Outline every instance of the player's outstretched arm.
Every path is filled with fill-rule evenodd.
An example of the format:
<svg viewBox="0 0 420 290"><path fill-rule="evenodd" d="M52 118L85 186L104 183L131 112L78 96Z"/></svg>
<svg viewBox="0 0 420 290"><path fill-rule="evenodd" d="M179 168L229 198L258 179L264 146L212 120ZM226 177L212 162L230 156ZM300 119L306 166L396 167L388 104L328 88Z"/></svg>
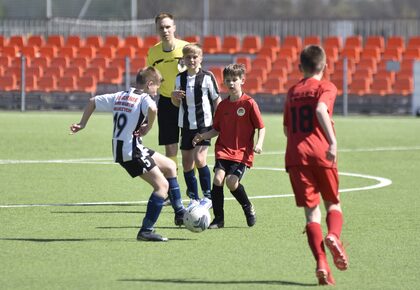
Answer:
<svg viewBox="0 0 420 290"><path fill-rule="evenodd" d="M264 128L258 129L258 135L256 145L254 147L254 152L258 154L262 153L263 144L265 136L266 131L265 126Z"/></svg>
<svg viewBox="0 0 420 290"><path fill-rule="evenodd" d="M332 120L331 120L328 112L328 108L326 104L322 102L319 102L316 109L316 115L319 122L326 136L328 142L330 146L327 152L327 159L333 161L334 163L336 162L337 154L337 143L334 131L332 125Z"/></svg>
<svg viewBox="0 0 420 290"><path fill-rule="evenodd" d="M95 99L93 96L89 101L85 108L84 112L81 119L79 123L75 123L70 126L71 133L70 131L70 133L71 135L85 128L88 121L90 117L94 111L96 107L95 103Z"/></svg>
<svg viewBox="0 0 420 290"><path fill-rule="evenodd" d="M201 134L200 133L196 134L192 141L192 145L195 147L197 143L198 143L204 140L209 139L210 139L219 135L219 134L218 130L217 132L214 128L209 131Z"/></svg>

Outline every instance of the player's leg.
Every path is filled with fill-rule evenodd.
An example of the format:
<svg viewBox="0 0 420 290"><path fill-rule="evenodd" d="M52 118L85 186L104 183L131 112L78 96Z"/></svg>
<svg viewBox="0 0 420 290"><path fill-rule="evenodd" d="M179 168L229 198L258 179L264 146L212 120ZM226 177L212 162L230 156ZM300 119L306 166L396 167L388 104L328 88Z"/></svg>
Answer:
<svg viewBox="0 0 420 290"><path fill-rule="evenodd" d="M316 261L316 275L320 285L330 285L335 283L333 278L326 258L326 254L323 239L323 235L321 225L321 212L319 207L320 199L320 194L316 187L316 181L312 171L309 167L301 166L288 168L289 177L295 197L296 205L299 207L303 207L306 220L306 224L305 228L308 244Z"/></svg>
<svg viewBox="0 0 420 290"><path fill-rule="evenodd" d="M154 167L149 171L139 176L153 187L153 192L150 197L148 202L145 216L143 220L141 228L137 236L137 239L147 241L166 241L167 239L154 232L154 226L157 221L161 211L165 199L167 195L168 187L168 182L158 167Z"/></svg>
<svg viewBox="0 0 420 290"><path fill-rule="evenodd" d="M225 175L225 170L221 166L217 159L214 169L214 174L213 185L211 193L214 218L209 227L209 229L216 229L224 227L224 194L223 190Z"/></svg>
<svg viewBox="0 0 420 290"><path fill-rule="evenodd" d="M179 185L177 179L177 170L174 162L167 157L157 152L155 152L152 157L157 166L162 172L166 178L169 184L169 188L168 192L171 203L175 213L175 225L182 225L182 220L185 209L182 203L181 195Z"/></svg>
<svg viewBox="0 0 420 290"><path fill-rule="evenodd" d="M240 163L232 162L227 174L226 179L226 184L232 194L242 207L246 218L247 224L250 227L254 226L256 222L256 215L255 208L249 199L244 186L240 182L247 168L244 164Z"/></svg>
<svg viewBox="0 0 420 290"><path fill-rule="evenodd" d="M328 232L324 240L333 257L334 263L337 268L342 271L346 270L348 267L348 257L340 239L343 223L343 216L339 198L338 187L339 182L338 179L338 173L336 168L322 168L316 172L319 186L327 213L326 220Z"/></svg>
<svg viewBox="0 0 420 290"><path fill-rule="evenodd" d="M208 146L197 146L194 150L194 161L196 165L199 175L200 184L204 197L207 198L211 199L211 175L210 170L207 165Z"/></svg>
<svg viewBox="0 0 420 290"><path fill-rule="evenodd" d="M187 186L187 194L190 199L195 200L199 200L198 187L197 183L197 179L194 172L194 149L192 148L188 150L186 150L182 149L182 145L181 144L182 161L183 167L183 171L185 182Z"/></svg>

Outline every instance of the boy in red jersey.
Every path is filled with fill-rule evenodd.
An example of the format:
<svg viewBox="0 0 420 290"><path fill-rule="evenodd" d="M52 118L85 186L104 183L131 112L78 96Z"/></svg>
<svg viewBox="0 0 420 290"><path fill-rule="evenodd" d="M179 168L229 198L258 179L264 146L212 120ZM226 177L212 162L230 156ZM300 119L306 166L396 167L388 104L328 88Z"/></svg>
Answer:
<svg viewBox="0 0 420 290"><path fill-rule="evenodd" d="M284 132L287 138L287 144L285 160L286 166L294 193L297 206L304 207L306 219L306 232L310 248L317 262L316 275L320 285L334 285L335 283L327 261L324 243L326 244L333 256L334 263L339 270L346 270L348 266L348 259L340 240L343 220L338 190L337 151L337 143L333 126L332 115L337 89L331 82L322 80L324 70L326 66L326 56L324 50L319 46L311 45L304 48L300 55L300 69L305 77L289 89L284 108ZM327 213L326 221L328 232L324 240L321 225L320 195L323 199Z"/></svg>
<svg viewBox="0 0 420 290"><path fill-rule="evenodd" d="M265 128L258 105L251 97L242 92L242 86L245 80L245 67L241 64L230 64L224 68L223 74L224 82L228 89L229 96L220 103L215 113L212 130L195 136L193 140L193 145L197 144L203 140L209 139L218 136L215 146L216 162L214 168L215 173L213 183L213 187L211 192L213 207L214 219L208 228L213 229L224 228L224 198L223 187L225 182L232 194L241 205L245 214L248 226L251 227L256 223L256 216L254 207L250 201L243 186L240 182L247 168L251 167L253 163L254 152L258 154L262 152L262 148L265 135ZM258 137L254 147L254 136L256 128L258 131Z"/></svg>

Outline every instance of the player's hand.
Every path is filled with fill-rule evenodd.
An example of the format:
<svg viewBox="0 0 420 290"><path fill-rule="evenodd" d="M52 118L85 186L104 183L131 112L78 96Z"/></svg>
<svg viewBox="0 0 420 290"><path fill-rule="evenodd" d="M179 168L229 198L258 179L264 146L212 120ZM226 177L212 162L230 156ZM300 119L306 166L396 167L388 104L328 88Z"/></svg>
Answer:
<svg viewBox="0 0 420 290"><path fill-rule="evenodd" d="M133 135L136 137L141 137L146 135L150 130L150 129L147 123L143 123L138 129L133 132Z"/></svg>
<svg viewBox="0 0 420 290"><path fill-rule="evenodd" d="M84 129L85 126L79 123L77 124L75 123L70 126L70 131L72 131L68 134L72 135L83 129Z"/></svg>
<svg viewBox="0 0 420 290"><path fill-rule="evenodd" d="M331 144L329 147L328 151L326 153L326 158L334 163L336 163L337 157L337 145L335 144Z"/></svg>
<svg viewBox="0 0 420 290"><path fill-rule="evenodd" d="M258 154L261 154L262 152L262 148L259 146L257 145L255 146L253 151Z"/></svg>
<svg viewBox="0 0 420 290"><path fill-rule="evenodd" d="M198 133L199 134L196 134L192 141L192 144L195 148L196 144L197 144L203 140L203 139L202 135Z"/></svg>
<svg viewBox="0 0 420 290"><path fill-rule="evenodd" d="M172 97L177 100L180 101L184 98L186 94L185 91L181 90L175 90L171 93L171 97Z"/></svg>

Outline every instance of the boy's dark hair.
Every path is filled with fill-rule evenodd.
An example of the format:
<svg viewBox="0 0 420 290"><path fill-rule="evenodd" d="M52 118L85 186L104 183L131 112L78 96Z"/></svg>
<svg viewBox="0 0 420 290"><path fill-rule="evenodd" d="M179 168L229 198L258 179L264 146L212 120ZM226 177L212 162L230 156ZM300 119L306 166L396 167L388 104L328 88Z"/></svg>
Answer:
<svg viewBox="0 0 420 290"><path fill-rule="evenodd" d="M159 71L155 68L151 66L139 70L136 76L136 82L137 86L144 86L148 81L152 81L155 83L159 83L163 81L162 77Z"/></svg>
<svg viewBox="0 0 420 290"><path fill-rule="evenodd" d="M225 67L223 71L223 77L224 79L229 76L232 77L237 77L242 78L245 74L246 71L245 66L244 64L240 64L234 63L236 64L230 64Z"/></svg>
<svg viewBox="0 0 420 290"><path fill-rule="evenodd" d="M300 60L301 66L303 71L312 74L321 72L324 68L326 63L326 55L324 50L321 46L315 45L307 45L302 51L300 55Z"/></svg>
<svg viewBox="0 0 420 290"><path fill-rule="evenodd" d="M163 12L156 15L155 20L155 24L156 24L160 21L165 18L171 18L169 19L174 20L174 18L172 14L165 12Z"/></svg>

